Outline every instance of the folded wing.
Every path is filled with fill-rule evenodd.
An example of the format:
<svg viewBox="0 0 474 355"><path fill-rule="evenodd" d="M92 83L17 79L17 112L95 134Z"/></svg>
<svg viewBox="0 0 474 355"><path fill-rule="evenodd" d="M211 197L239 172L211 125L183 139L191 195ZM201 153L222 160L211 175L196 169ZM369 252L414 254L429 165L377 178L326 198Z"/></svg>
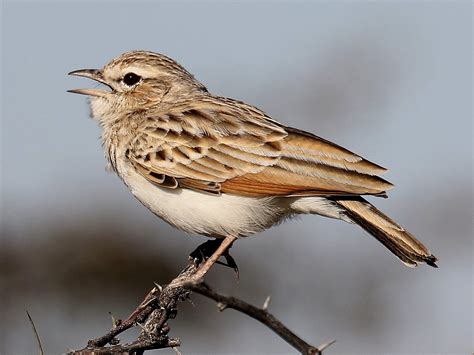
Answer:
<svg viewBox="0 0 474 355"><path fill-rule="evenodd" d="M223 101L209 99L175 105L165 114L148 117L139 128L139 132L129 149L128 156L139 172L153 183L170 188L188 188L215 194L226 193L249 196L296 195L321 196L372 194L381 195L393 185L377 176L386 170L335 144L306 132L280 125L257 109L240 102L227 99Z"/></svg>

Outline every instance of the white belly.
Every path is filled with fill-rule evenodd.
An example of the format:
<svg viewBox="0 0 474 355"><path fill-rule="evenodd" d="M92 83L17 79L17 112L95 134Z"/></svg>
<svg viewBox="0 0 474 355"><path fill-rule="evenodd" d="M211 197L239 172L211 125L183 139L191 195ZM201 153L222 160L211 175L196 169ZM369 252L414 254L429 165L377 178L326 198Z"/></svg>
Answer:
<svg viewBox="0 0 474 355"><path fill-rule="evenodd" d="M217 196L186 189L174 189L162 188L148 181L131 166L126 159L117 159L117 169L120 176L136 198L154 213L173 226L186 232L206 235L215 237L236 236L248 236L262 231L286 218L296 214L317 214L332 218L342 219L351 222L342 212L340 208L335 206L332 202L322 197L267 197L261 198L247 197L225 194Z"/></svg>
<svg viewBox="0 0 474 355"><path fill-rule="evenodd" d="M289 199L268 197L264 198L255 198L224 194L216 196L187 189L174 189L162 188L150 182L132 168L130 164L125 162L117 162L119 174L136 198L154 213L173 226L187 232L207 235L217 237L224 237L228 235L239 236L247 236L264 230L278 222L290 212L289 205Z"/></svg>

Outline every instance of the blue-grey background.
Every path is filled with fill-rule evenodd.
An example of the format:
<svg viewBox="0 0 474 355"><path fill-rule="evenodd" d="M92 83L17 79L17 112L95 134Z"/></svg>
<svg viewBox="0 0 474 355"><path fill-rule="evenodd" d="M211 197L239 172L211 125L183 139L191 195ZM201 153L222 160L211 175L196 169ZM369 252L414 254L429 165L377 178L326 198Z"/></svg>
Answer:
<svg viewBox="0 0 474 355"><path fill-rule="evenodd" d="M407 269L378 243L355 226L315 216L304 216L237 244L232 251L241 268L241 280L237 285L230 271L217 266L207 280L217 288L258 304L271 294L270 310L305 339L315 344L338 339L326 353L469 353L473 351L472 146L472 6L470 2L282 2L278 3L94 2L4 2L2 6L2 163L2 236L0 252L1 308L0 354L29 354L38 351L24 309L31 312L48 354L83 346L89 338L100 335L110 327L109 311L119 318L126 317L155 281L166 284L184 264L188 253L203 240L174 230L138 204L117 177L105 171L97 124L89 119L85 97L65 93L67 89L94 85L83 79L65 76L73 69L100 67L124 50L145 49L164 53L178 60L214 93L240 99L260 107L276 119L328 138L390 169L387 178L396 184L388 200L379 199L374 202L427 244L440 260L438 270L427 267ZM214 303L194 295L195 307L184 303L177 319L171 322L171 335L182 337L182 353L292 353L291 347L253 320L230 310L217 314Z"/></svg>

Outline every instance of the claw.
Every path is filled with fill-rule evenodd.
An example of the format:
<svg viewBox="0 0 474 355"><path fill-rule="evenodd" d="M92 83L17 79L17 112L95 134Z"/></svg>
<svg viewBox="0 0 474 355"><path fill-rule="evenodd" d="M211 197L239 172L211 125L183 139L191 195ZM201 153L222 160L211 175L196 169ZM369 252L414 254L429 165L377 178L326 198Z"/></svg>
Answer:
<svg viewBox="0 0 474 355"><path fill-rule="evenodd" d="M228 267L232 268L236 276L236 279L239 280L239 270L234 258L227 252L227 253L223 255L226 260L227 264Z"/></svg>

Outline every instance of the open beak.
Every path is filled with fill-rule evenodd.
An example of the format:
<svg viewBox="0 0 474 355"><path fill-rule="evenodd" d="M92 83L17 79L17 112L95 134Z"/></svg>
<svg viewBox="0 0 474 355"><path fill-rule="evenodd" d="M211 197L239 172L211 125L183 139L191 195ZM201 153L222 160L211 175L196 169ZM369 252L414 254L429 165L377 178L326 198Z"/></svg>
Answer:
<svg viewBox="0 0 474 355"><path fill-rule="evenodd" d="M96 81L101 83L107 86L113 90L111 86L104 80L101 70L95 69L83 69L79 70L75 70L67 74L70 75L84 77L89 78ZM98 89L72 89L66 91L73 93L86 95L100 97L105 97L109 92L104 90Z"/></svg>

